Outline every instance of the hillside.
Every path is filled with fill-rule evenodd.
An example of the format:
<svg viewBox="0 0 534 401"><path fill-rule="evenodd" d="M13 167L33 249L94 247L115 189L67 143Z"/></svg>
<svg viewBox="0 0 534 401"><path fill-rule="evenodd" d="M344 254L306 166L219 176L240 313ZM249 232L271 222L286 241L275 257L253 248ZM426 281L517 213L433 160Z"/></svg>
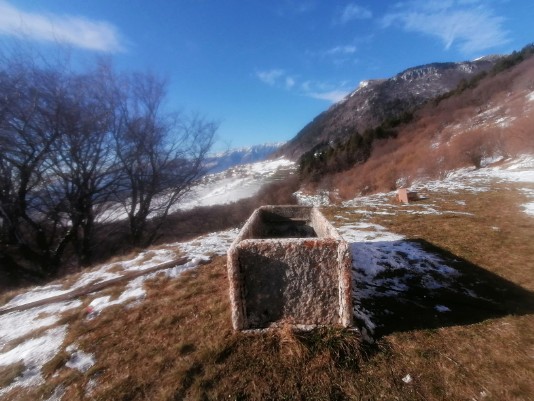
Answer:
<svg viewBox="0 0 534 401"><path fill-rule="evenodd" d="M396 118L424 103L457 87L462 80L468 80L480 73L491 69L500 58L496 56L490 56L476 60L457 63L436 63L410 68L390 78L364 81L348 96L319 115L302 129L295 137L282 147L277 153L295 159L318 144L347 138L349 134L356 132L362 133L379 125L385 120Z"/></svg>
<svg viewBox="0 0 534 401"><path fill-rule="evenodd" d="M499 68L472 82L461 86L446 95L429 102L415 111L409 119L393 121L361 135L357 133L350 135L347 141L330 144L315 148L303 155L300 161L300 168L306 180L312 182L311 187L329 191L343 199L349 199L359 194L393 190L402 186L409 186L421 179L444 177L448 171L467 166L481 167L489 161L534 151L534 136L529 128L532 124L532 81L534 77L534 61L531 47L508 59L509 64L499 64Z"/></svg>
<svg viewBox="0 0 534 401"><path fill-rule="evenodd" d="M424 199L406 206L394 203L394 192L356 198L341 205L322 209L350 244L353 257L354 301L357 332L327 329L298 334L285 330L254 335L232 333L224 253L238 230L219 231L187 242L164 245L110 262L43 287L37 287L4 295L0 315L0 397L4 400L57 400L290 399L390 399L431 400L454 399L526 400L534 392L531 362L534 345L534 267L532 260L534 237L534 218L530 216L534 192L534 159L526 157L475 170L471 168L452 172L445 181L421 182L417 188Z"/></svg>
<svg viewBox="0 0 534 401"><path fill-rule="evenodd" d="M534 109L534 57L521 58L464 84L415 110L409 119L394 119L373 130L365 160L338 162L357 141L327 143L308 154L314 162L306 167L317 174L299 183L294 177L295 163L283 158L244 165L206 176L176 212L170 215L157 245L120 256L49 283L0 293L0 400L44 400L278 400L283 399L352 400L529 400L534 392L534 262L534 138L532 128ZM225 255L243 222L257 205L294 202L317 205L349 244L352 260L354 326L350 331L334 327L294 333L290 328L252 334L232 331ZM418 191L418 201L399 205L394 199L399 186ZM440 65L411 71L402 80L418 81L420 75L437 76L433 68L457 69Z"/></svg>

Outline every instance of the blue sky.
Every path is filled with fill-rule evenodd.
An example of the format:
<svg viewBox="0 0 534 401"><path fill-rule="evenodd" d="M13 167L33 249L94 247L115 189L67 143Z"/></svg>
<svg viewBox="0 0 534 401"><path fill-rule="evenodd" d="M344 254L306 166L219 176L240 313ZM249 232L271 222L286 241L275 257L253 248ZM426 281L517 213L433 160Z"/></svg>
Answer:
<svg viewBox="0 0 534 401"><path fill-rule="evenodd" d="M363 80L388 77L409 67L431 62L468 60L487 54L508 53L534 41L534 2L527 0L419 0L413 1L241 0L0 0L0 43L7 44L13 39L46 49L56 42L70 48L74 57L84 61L101 56L111 57L118 70L152 71L169 79L169 106L194 112L220 122L218 147L235 147L290 139L319 113L354 89Z"/></svg>

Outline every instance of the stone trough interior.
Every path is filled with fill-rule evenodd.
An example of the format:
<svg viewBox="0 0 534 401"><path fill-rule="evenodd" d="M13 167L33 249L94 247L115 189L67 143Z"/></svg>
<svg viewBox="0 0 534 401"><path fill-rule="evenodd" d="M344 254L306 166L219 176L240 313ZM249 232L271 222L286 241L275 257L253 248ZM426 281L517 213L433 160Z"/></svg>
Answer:
<svg viewBox="0 0 534 401"><path fill-rule="evenodd" d="M311 224L312 224L310 220L302 217L291 218L272 211L265 210L261 210L259 215L261 231L257 237L266 239L271 238L313 238L317 237L317 234Z"/></svg>
<svg viewBox="0 0 534 401"><path fill-rule="evenodd" d="M285 324L289 324L303 328L321 325L335 325L350 326L352 322L352 303L350 287L350 258L347 244L337 233L333 227L316 208L297 206L265 206L256 210L251 216L228 251L228 266L233 327L238 330L261 329Z"/></svg>

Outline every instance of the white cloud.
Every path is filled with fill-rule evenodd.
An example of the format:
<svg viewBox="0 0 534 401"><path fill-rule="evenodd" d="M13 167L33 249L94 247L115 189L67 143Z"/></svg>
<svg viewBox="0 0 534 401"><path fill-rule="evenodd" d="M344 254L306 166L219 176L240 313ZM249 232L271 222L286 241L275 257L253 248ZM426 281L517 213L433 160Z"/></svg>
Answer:
<svg viewBox="0 0 534 401"><path fill-rule="evenodd" d="M285 78L285 85L287 89L291 89L295 84L296 83L294 78L288 76L288 77Z"/></svg>
<svg viewBox="0 0 534 401"><path fill-rule="evenodd" d="M300 87L302 95L312 98L327 101L333 103L338 102L347 96L351 92L350 88L350 83L346 81L336 83L317 81L311 81L309 80L302 83Z"/></svg>
<svg viewBox="0 0 534 401"><path fill-rule="evenodd" d="M325 55L346 55L355 53L357 50L356 46L350 45L346 45L342 46L337 46L330 49L325 52Z"/></svg>
<svg viewBox="0 0 534 401"><path fill-rule="evenodd" d="M339 90L334 90L322 92L310 92L306 93L306 95L312 98L329 101L329 102L334 103L338 102L345 98L350 92L350 91L345 90L341 90L337 89Z"/></svg>
<svg viewBox="0 0 534 401"><path fill-rule="evenodd" d="M256 72L256 76L264 83L275 88L293 92L305 96L334 103L339 101L351 92L348 88L350 83L346 81L339 82L335 84L328 82L308 80L299 82L298 78L287 74L285 70L276 68L270 70L260 71Z"/></svg>
<svg viewBox="0 0 534 401"><path fill-rule="evenodd" d="M434 0L430 1L415 1L398 4L394 11L386 15L382 20L383 27L398 26L407 31L420 33L438 38L443 44L445 49L449 49L454 46L458 47L463 53L470 54L478 52L507 43L509 40L508 33L503 27L504 19L494 14L487 2L483 3L477 0L446 0L440 1Z"/></svg>
<svg viewBox="0 0 534 401"><path fill-rule="evenodd" d="M61 15L46 13L40 14L21 11L6 1L0 0L0 34L26 39L59 43L96 51L109 52L118 52L124 50L117 28L108 22L92 20L79 16Z"/></svg>
<svg viewBox="0 0 534 401"><path fill-rule="evenodd" d="M281 79L285 76L285 71L281 69L273 69L265 71L260 71L256 73L257 77L263 82L269 85L274 86Z"/></svg>
<svg viewBox="0 0 534 401"><path fill-rule="evenodd" d="M353 20L357 20L368 19L372 18L372 12L368 9L364 7L358 5L354 3L349 3L342 11L336 20L337 23L344 24L349 22Z"/></svg>

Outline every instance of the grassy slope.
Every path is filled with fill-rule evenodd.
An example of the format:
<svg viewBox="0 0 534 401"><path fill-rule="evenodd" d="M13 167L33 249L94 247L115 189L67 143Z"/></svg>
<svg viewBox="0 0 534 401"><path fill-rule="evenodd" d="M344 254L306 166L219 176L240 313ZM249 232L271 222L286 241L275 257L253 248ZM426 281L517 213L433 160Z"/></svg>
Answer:
<svg viewBox="0 0 534 401"><path fill-rule="evenodd" d="M436 314L414 293L414 299L400 299L386 306L394 313L377 316L383 326L375 345L364 345L355 333L337 330L323 330L297 335L287 330L257 335L236 334L231 331L224 257L217 257L210 264L188 272L174 280L160 278L150 282L146 301L128 310L118 305L105 310L99 318L89 321L76 314L66 317L71 323L66 344L76 340L82 350L96 354L97 363L85 374L65 367L66 354L61 353L45 367L46 385L28 392L18 389L5 399L46 399L61 382L67 388L62 400L119 400L244 399L259 400L273 399L442 400L527 400L534 396L534 261L534 218L524 216L519 207L523 196L511 184L481 194L432 194L432 201L447 209L474 213L474 215L374 215L374 222L419 241L461 270L463 285L474 284L486 299L478 304L459 300L452 314ZM358 217L348 209L328 208L323 211L333 220L340 214L357 222ZM413 381L407 384L401 381L409 373Z"/></svg>

